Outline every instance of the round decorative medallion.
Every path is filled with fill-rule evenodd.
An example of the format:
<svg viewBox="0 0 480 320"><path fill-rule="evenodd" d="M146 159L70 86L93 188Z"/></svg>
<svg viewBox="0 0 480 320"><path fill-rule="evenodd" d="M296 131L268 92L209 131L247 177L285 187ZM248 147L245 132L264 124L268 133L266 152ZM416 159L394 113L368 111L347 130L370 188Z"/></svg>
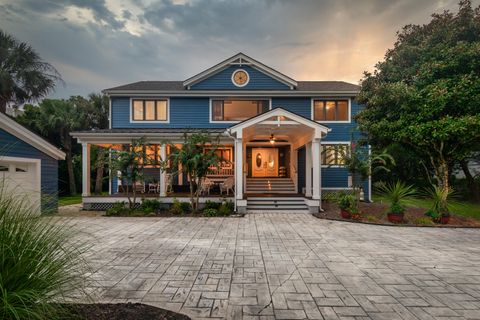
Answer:
<svg viewBox="0 0 480 320"><path fill-rule="evenodd" d="M249 76L247 72L246 71L242 69L237 69L239 70L234 71L232 75L232 82L238 87L242 87L248 84L249 80Z"/></svg>

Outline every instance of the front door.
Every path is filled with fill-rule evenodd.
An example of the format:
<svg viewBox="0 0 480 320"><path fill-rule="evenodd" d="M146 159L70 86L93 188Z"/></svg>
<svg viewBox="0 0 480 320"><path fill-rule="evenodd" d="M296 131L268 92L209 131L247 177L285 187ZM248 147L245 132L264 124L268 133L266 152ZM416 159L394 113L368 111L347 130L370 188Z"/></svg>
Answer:
<svg viewBox="0 0 480 320"><path fill-rule="evenodd" d="M252 148L252 177L278 177L278 148Z"/></svg>

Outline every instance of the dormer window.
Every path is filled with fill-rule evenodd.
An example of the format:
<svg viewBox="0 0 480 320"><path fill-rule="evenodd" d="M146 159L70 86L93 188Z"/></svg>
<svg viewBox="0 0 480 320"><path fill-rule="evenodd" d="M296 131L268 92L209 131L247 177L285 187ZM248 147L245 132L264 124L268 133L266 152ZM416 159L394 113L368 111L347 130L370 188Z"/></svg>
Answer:
<svg viewBox="0 0 480 320"><path fill-rule="evenodd" d="M137 122L164 122L168 121L168 99L132 99L131 108L131 120Z"/></svg>

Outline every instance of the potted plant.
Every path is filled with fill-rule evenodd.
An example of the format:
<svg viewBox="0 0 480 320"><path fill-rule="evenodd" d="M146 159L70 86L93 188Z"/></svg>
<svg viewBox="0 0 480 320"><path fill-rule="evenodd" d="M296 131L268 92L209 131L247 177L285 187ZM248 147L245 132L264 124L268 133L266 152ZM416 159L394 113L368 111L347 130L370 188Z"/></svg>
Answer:
<svg viewBox="0 0 480 320"><path fill-rule="evenodd" d="M412 186L404 184L403 182L397 181L397 182L388 184L384 184L379 187L380 194L390 203L387 213L388 220L393 223L399 223L403 222L404 218L405 206L405 202L409 199L413 198L416 193L416 189Z"/></svg>
<svg viewBox="0 0 480 320"><path fill-rule="evenodd" d="M431 217L435 223L444 224L448 224L450 217L450 212L448 203L453 194L453 189L442 188L438 186L433 186L431 189L427 190L427 194L432 201L432 207L427 211L426 215Z"/></svg>
<svg viewBox="0 0 480 320"><path fill-rule="evenodd" d="M354 210L357 208L355 195L351 194L343 193L338 196L337 201L337 205L339 206L340 210L341 217L345 219L351 219L352 213L352 208L354 212L359 210Z"/></svg>

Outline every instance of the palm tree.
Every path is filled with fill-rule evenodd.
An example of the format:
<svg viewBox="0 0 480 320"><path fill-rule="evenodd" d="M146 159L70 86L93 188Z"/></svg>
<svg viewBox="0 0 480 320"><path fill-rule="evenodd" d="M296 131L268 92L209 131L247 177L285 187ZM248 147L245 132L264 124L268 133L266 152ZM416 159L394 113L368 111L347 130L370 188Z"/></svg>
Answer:
<svg viewBox="0 0 480 320"><path fill-rule="evenodd" d="M55 81L62 81L58 72L52 65L42 61L39 55L28 44L18 41L13 37L0 30L0 112L5 113L7 104L11 102L18 104L36 100L46 95L54 89Z"/></svg>
<svg viewBox="0 0 480 320"><path fill-rule="evenodd" d="M62 148L66 154L66 161L68 176L70 194L76 194L76 188L73 164L73 138L69 135L72 131L81 129L86 127L85 121L85 109L82 105L78 104L71 100L61 100L45 99L37 106L26 106L24 114L16 119L21 123L45 136L49 136L55 133Z"/></svg>

